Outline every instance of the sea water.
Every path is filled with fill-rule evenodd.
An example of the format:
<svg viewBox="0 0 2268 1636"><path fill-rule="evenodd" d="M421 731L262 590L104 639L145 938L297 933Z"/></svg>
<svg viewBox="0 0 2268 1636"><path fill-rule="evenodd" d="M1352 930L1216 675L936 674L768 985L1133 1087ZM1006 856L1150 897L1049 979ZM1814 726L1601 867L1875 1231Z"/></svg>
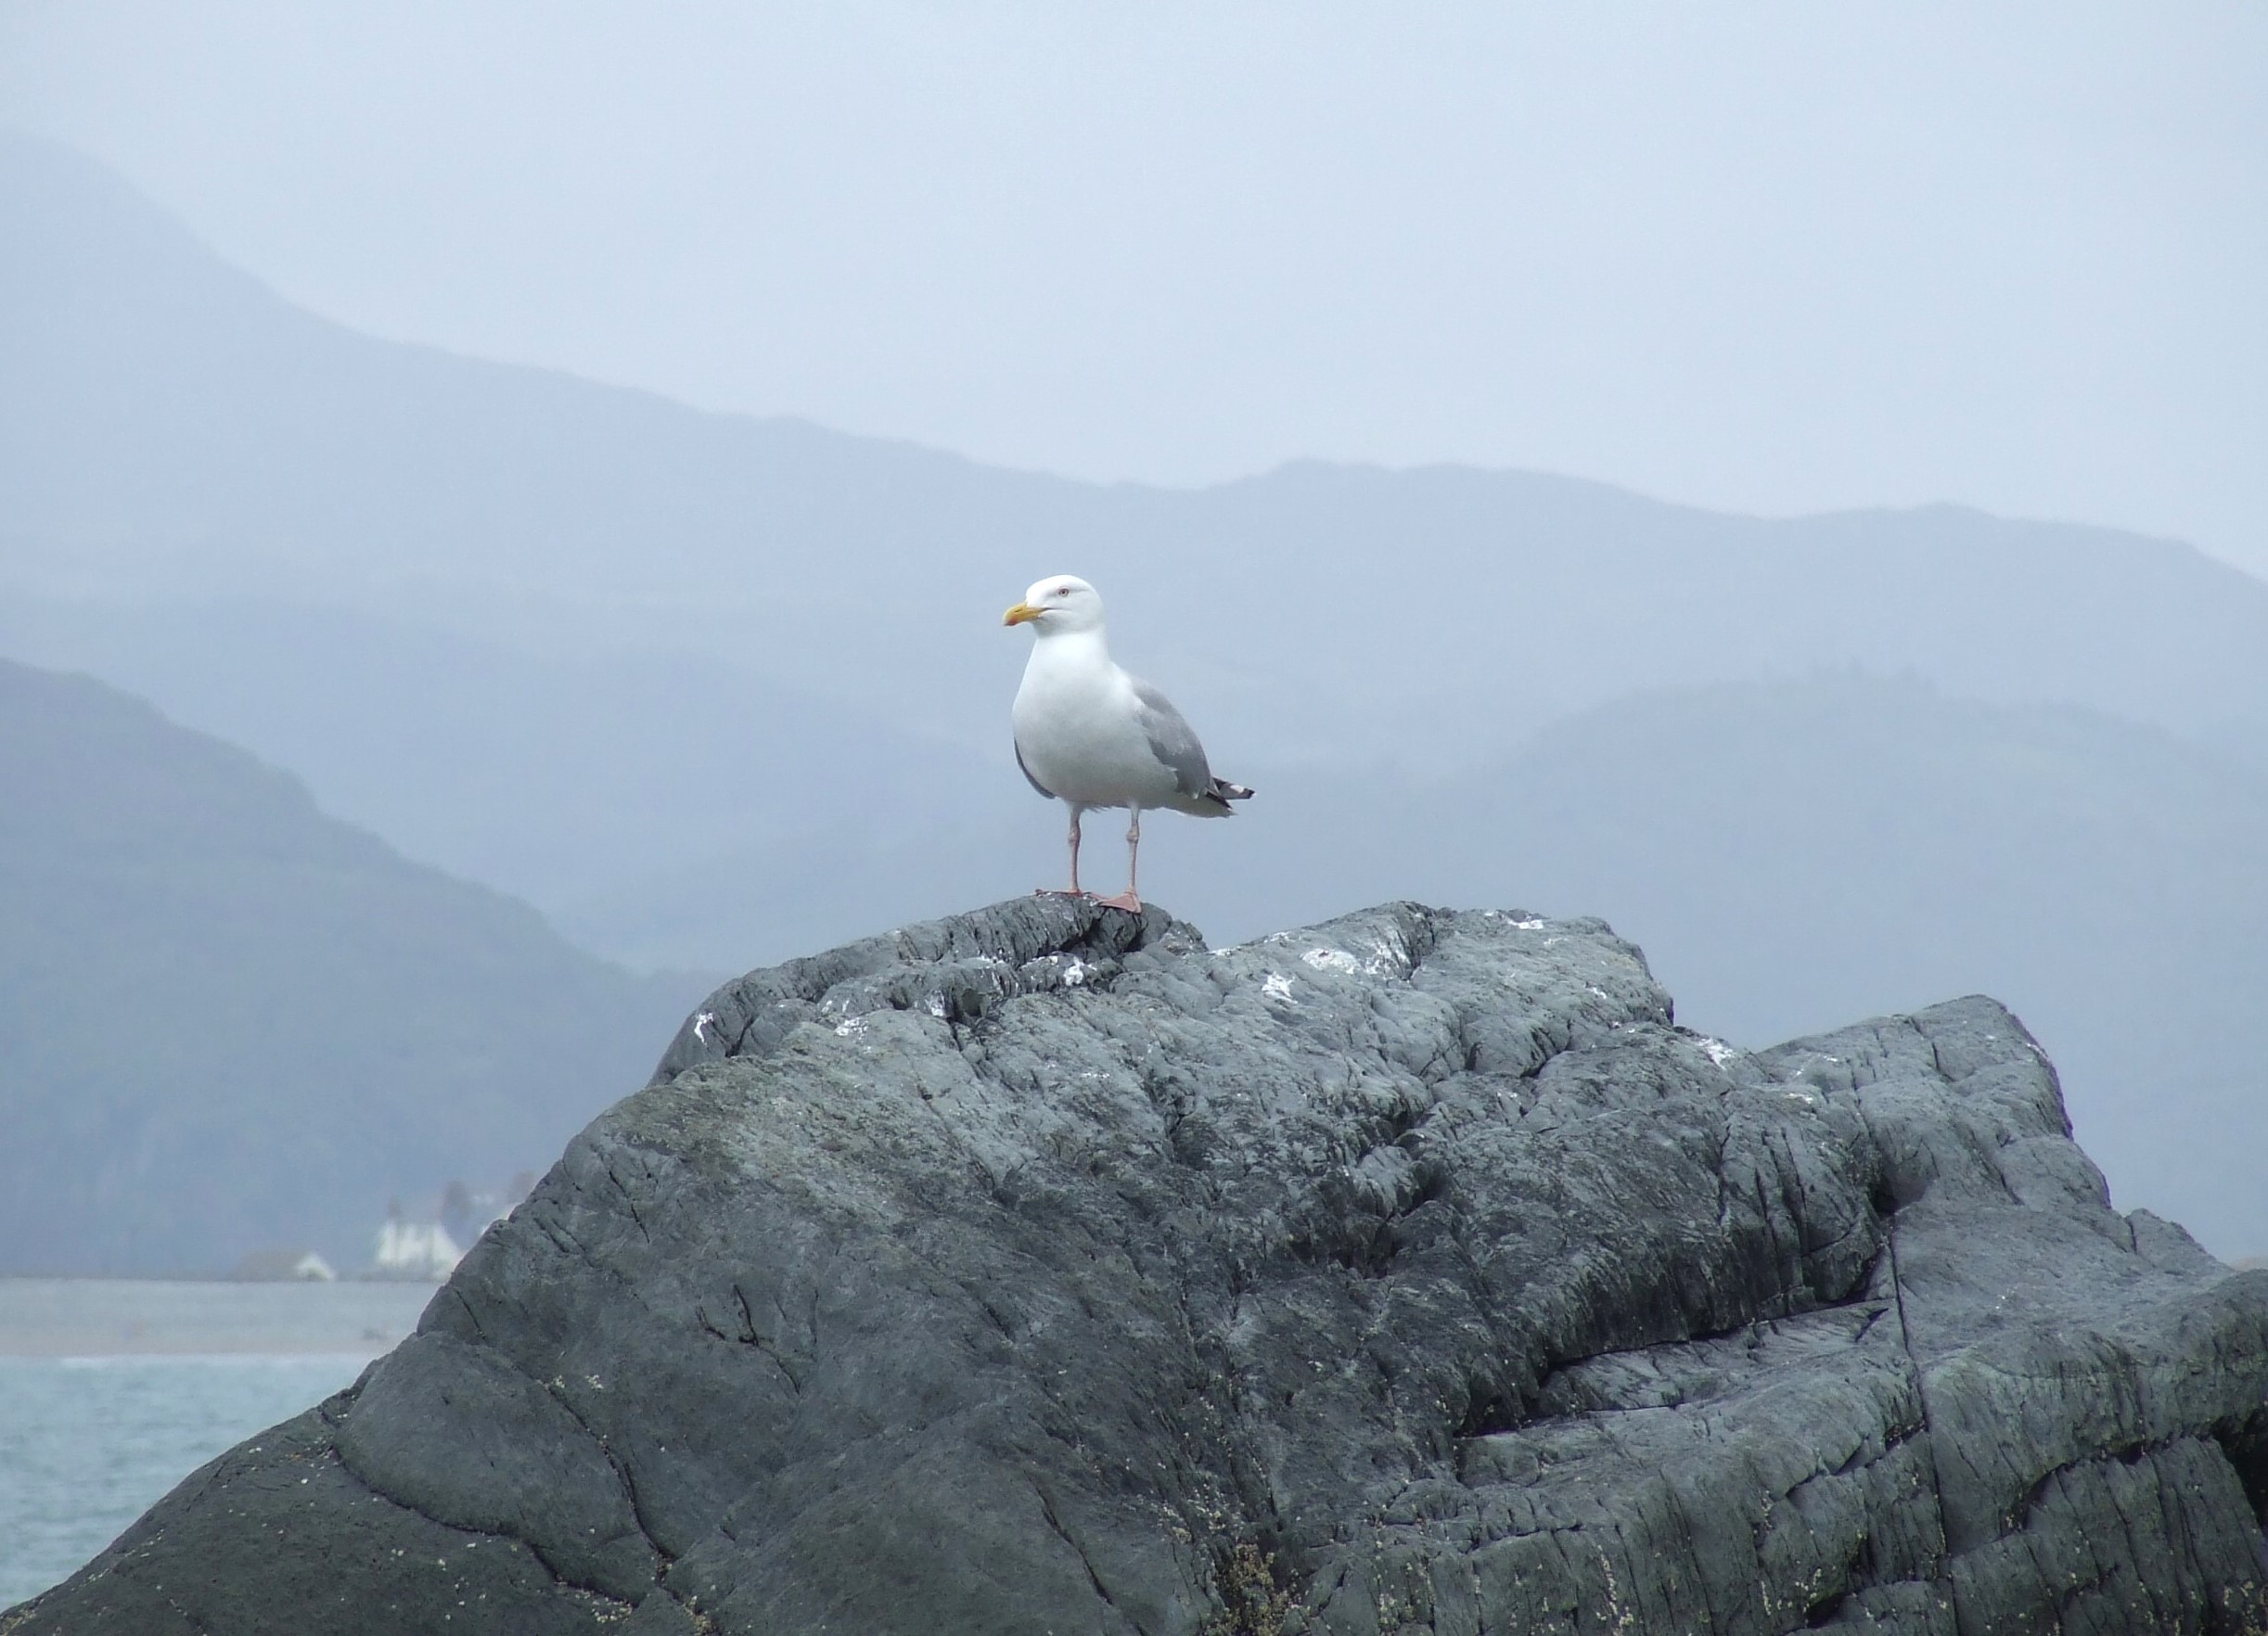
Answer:
<svg viewBox="0 0 2268 1636"><path fill-rule="evenodd" d="M0 1608L21 1601L67 1578L198 1467L253 1434L309 1407L353 1381L366 1361L348 1355L272 1356L230 1354L44 1359L0 1357Z"/></svg>
<svg viewBox="0 0 2268 1636"><path fill-rule="evenodd" d="M71 1575L196 1469L242 1440L319 1402L352 1382L368 1362L410 1331L432 1287L344 1284L271 1285L164 1281L0 1279L0 1609L20 1602Z"/></svg>
<svg viewBox="0 0 2268 1636"><path fill-rule="evenodd" d="M217 1357L0 1357L0 1610L69 1578L205 1461L351 1384L366 1362L357 1357L224 1355Z"/></svg>

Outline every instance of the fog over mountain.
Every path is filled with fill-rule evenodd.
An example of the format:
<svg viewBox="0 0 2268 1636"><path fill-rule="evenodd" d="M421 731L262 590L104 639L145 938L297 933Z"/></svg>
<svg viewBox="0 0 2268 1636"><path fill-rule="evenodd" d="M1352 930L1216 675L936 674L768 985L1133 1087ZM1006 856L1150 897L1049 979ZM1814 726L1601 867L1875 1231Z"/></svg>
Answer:
<svg viewBox="0 0 2268 1636"><path fill-rule="evenodd" d="M1544 474L1303 464L1199 491L1069 482L788 421L708 415L645 394L363 337L290 306L90 162L38 142L0 143L0 654L98 676L303 778L325 811L442 870L525 899L595 956L647 965L736 969L1058 879L1061 814L1028 790L1007 757L1006 707L1028 645L998 615L1040 573L1078 570L1105 591L1117 656L1166 689L1199 726L1219 770L1261 790L1235 824L1148 826L1147 889L1224 941L1392 896L1603 915L1646 948L1697 1026L1748 1043L1980 989L2014 1004L2062 1067L2080 1134L2120 1189L2236 1255L2268 1246L2260 1073L2241 1054L2249 997L2268 990L2259 837L2268 821L2268 586L2182 543L1946 506L1773 520L1720 515ZM1107 816L1089 824L1096 879L1112 886L1121 853Z"/></svg>
<svg viewBox="0 0 2268 1636"><path fill-rule="evenodd" d="M321 815L296 780L90 679L0 663L0 1273L222 1272L251 1250L312 1247L346 1272L362 1268L391 1199L428 1204L452 1179L491 1192L532 1169L644 1072L653 1046L701 991L698 980L634 978L567 945L522 903L405 862L378 838Z"/></svg>
<svg viewBox="0 0 2268 1636"><path fill-rule="evenodd" d="M2268 330L2255 289L2268 249L2268 13L2244 0L2145 8L2084 0L2056 6L1543 5L1159 2L1135 11L1004 0L817 6L698 0L633 13L496 0L457 6L311 6L288 0L77 0L0 10L0 121L104 158L297 301L365 331L636 385L693 403L916 440L1002 464L1101 479L1211 483L1301 457L1515 467L1588 476L1726 510L1787 513L1942 500L2178 536L2261 574L2268 567Z"/></svg>

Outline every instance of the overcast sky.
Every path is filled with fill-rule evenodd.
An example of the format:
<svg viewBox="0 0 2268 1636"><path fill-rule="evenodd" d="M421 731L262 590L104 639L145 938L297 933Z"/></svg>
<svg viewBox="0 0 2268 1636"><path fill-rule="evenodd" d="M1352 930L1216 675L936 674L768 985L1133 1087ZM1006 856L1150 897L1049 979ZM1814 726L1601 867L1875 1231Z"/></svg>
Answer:
<svg viewBox="0 0 2268 1636"><path fill-rule="evenodd" d="M1600 6L884 4L205 4L0 0L0 118L109 161L237 262L316 310L380 333L642 385L708 406L789 414L1076 475L1201 482L1304 455L1522 467L1598 477L1676 499L1763 512L1942 499L2176 534L2268 572L2268 6L1917 4Z"/></svg>

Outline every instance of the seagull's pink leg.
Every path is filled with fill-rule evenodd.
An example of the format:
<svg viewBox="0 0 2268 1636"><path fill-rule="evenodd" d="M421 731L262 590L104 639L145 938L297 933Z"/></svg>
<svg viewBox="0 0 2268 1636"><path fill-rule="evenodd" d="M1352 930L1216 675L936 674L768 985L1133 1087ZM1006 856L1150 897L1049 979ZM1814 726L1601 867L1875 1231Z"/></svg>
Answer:
<svg viewBox="0 0 2268 1636"><path fill-rule="evenodd" d="M1140 808L1132 809L1132 820L1127 837L1129 848L1129 884L1126 890L1116 897L1099 900L1100 906L1119 908L1133 913L1140 913L1142 909L1136 888L1136 873L1138 855Z"/></svg>
<svg viewBox="0 0 2268 1636"><path fill-rule="evenodd" d="M1070 819L1068 838L1070 861L1070 886L1067 892L1045 888L1038 888L1035 895L1049 896L1086 897L1090 895L1083 890L1079 885L1078 871L1079 855L1082 835L1081 828L1082 806L1070 804Z"/></svg>

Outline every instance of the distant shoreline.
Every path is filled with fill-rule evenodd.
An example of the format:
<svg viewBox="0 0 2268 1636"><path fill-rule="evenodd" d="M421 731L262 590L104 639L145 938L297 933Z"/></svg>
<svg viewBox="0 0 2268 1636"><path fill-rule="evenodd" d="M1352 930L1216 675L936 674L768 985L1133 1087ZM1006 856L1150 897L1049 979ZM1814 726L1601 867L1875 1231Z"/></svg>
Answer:
<svg viewBox="0 0 2268 1636"><path fill-rule="evenodd" d="M0 1277L0 1358L343 1354L376 1358L409 1335L438 1286L430 1284L376 1282L253 1282L181 1279L60 1278Z"/></svg>

